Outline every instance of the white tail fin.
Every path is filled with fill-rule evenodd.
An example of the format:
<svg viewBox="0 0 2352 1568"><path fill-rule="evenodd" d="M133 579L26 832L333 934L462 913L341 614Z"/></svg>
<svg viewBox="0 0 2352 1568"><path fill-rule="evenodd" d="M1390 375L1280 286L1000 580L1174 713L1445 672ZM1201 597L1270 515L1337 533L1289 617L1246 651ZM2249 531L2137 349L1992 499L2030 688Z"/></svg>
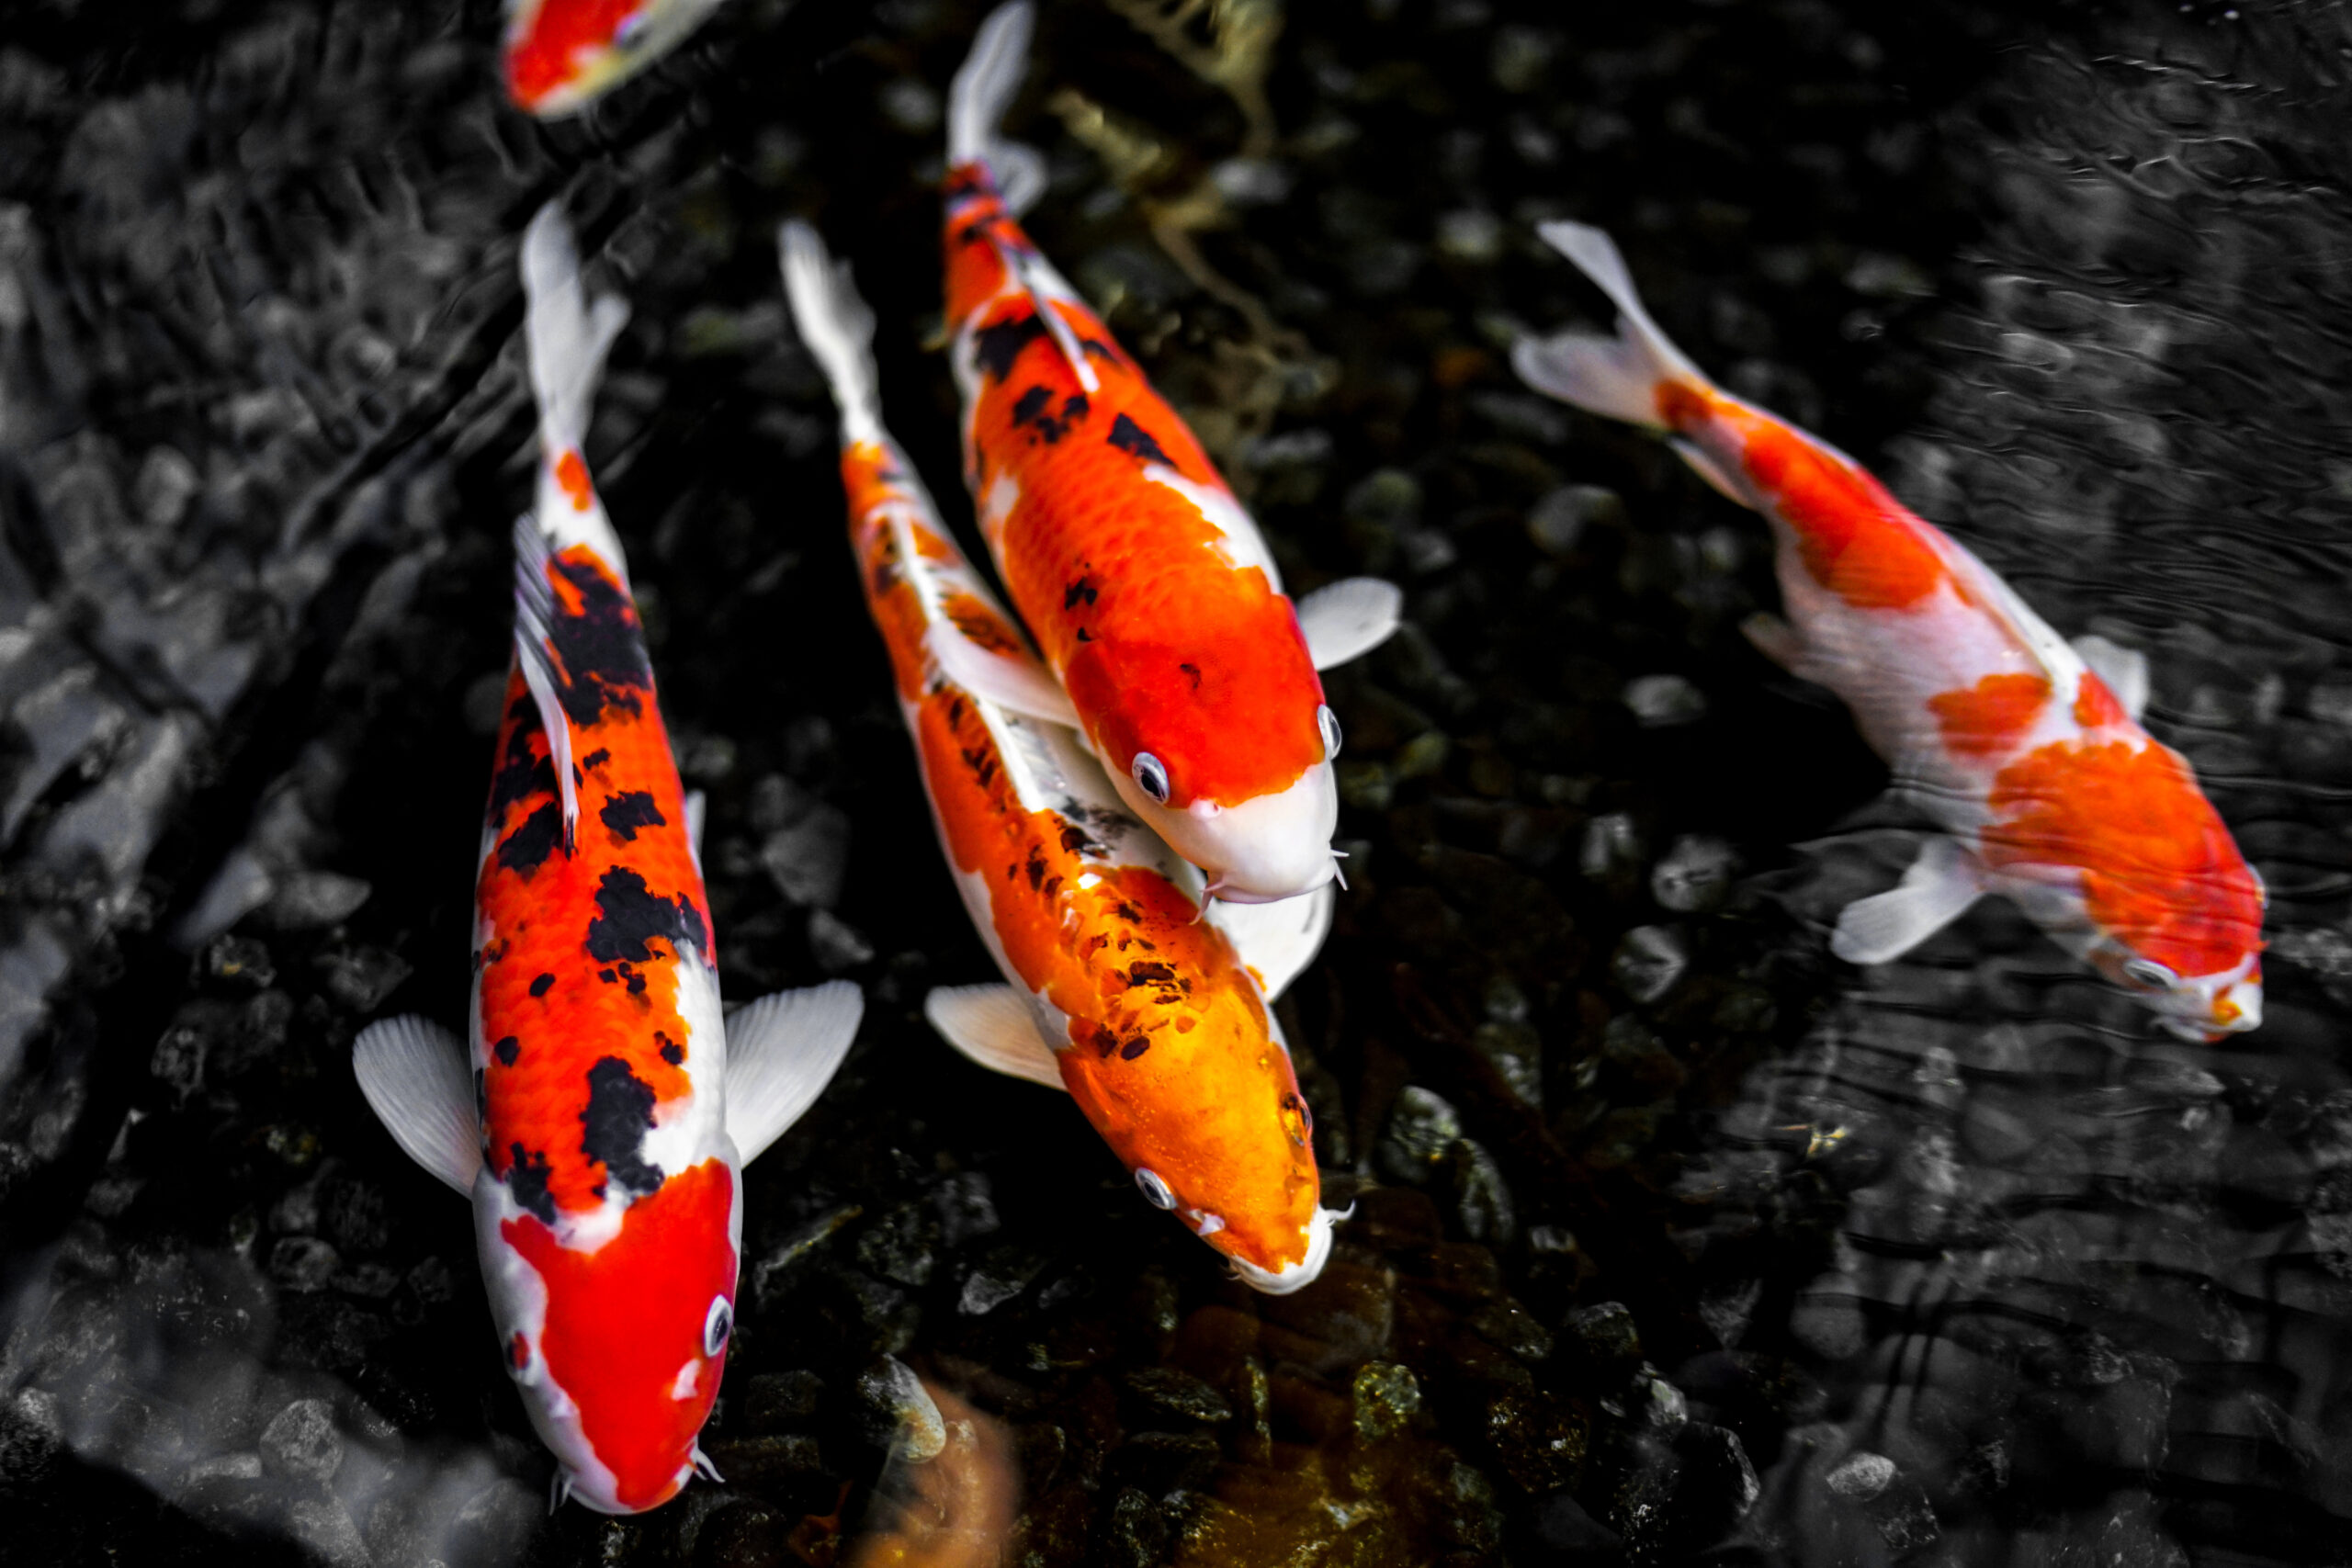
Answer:
<svg viewBox="0 0 2352 1568"><path fill-rule="evenodd" d="M823 369L841 413L844 444L880 440L883 433L871 344L876 319L858 293L848 264L835 262L813 227L794 220L780 226L778 242L784 284L798 335Z"/></svg>
<svg viewBox="0 0 2352 1568"><path fill-rule="evenodd" d="M526 340L531 379L539 410L541 439L550 459L580 448L592 413L594 393L608 350L628 317L628 305L614 296L600 297L591 307L585 303L577 254L560 205L551 201L536 215L526 233L521 265L527 300Z"/></svg>
<svg viewBox="0 0 2352 1568"><path fill-rule="evenodd" d="M1672 379L1704 386L1707 378L1664 334L1643 307L1621 254L1605 232L1587 225L1557 220L1539 227L1542 238L1577 265L1613 301L1620 312L1617 336L1611 338L1578 333L1521 339L1512 349L1513 368L1532 387L1590 412L1654 427L1661 425L1655 396L1659 384Z"/></svg>
<svg viewBox="0 0 2352 1568"><path fill-rule="evenodd" d="M986 163L1007 207L1017 214L1026 209L1043 191L1046 175L1042 156L1034 149L1001 139L999 127L1024 75L1034 17L1032 0L1011 0L991 12L977 33L970 54L952 82L948 116L948 160L951 166L972 162Z"/></svg>

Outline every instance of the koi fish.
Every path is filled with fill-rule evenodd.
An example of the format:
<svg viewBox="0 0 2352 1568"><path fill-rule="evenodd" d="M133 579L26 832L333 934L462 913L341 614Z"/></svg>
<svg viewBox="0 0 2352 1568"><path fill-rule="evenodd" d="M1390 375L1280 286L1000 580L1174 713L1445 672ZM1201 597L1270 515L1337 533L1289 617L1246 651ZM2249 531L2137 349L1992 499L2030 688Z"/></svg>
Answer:
<svg viewBox="0 0 2352 1568"><path fill-rule="evenodd" d="M1134 817L1069 728L1022 715L963 682L957 671L1002 665L1019 681L1049 681L1022 635L953 541L918 476L881 423L869 345L873 318L810 229L788 223L780 237L787 294L800 334L825 370L839 407L852 540L870 612L888 650L902 714L915 743L935 827L967 909L1010 985L933 989L925 1014L953 1047L984 1066L1069 1092L1155 1207L1173 1213L1259 1291L1287 1294L1314 1280L1329 1256L1334 1214L1320 1208L1310 1116L1269 1003L1312 958L1329 927L1333 890L1264 907L1207 907L1200 876Z"/></svg>
<svg viewBox="0 0 2352 1568"><path fill-rule="evenodd" d="M479 1256L504 1359L536 1427L560 1461L553 1491L605 1513L635 1513L667 1501L698 1471L716 1478L695 1438L716 1399L734 1318L741 1228L741 1171L813 1101L854 1038L863 999L846 982L763 998L724 1021L702 875L620 547L580 455L596 376L627 310L611 298L585 309L570 234L552 205L531 223L523 250L528 359L540 414L537 506L515 525L515 643L478 865L469 1047L427 1021L409 1016L370 1025L354 1047L359 1087L397 1143L425 1169L473 1201Z"/></svg>
<svg viewBox="0 0 2352 1568"><path fill-rule="evenodd" d="M552 118L575 114L682 43L723 0L520 0L510 8L503 51L503 73L509 96L517 106L537 117Z"/></svg>
<svg viewBox="0 0 2352 1568"><path fill-rule="evenodd" d="M2183 759L2140 726L2148 684L2143 656L2092 637L2069 645L1972 553L1906 508L1847 455L1713 386L1662 333L1642 307L1622 257L1605 233L1581 224L1555 221L1540 232L1603 290L1620 312L1615 338L1574 333L1518 343L1513 364L1530 386L1592 412L1667 431L1676 452L1712 487L1770 521L1787 617L1754 616L1745 629L1758 649L1792 673L1839 694L1904 792L1950 836L1931 838L1896 887L1848 906L1834 930L1833 952L1853 964L1884 963L1928 939L1988 892L2009 897L2066 950L2147 1005L2172 1033L2208 1043L2259 1025L2265 889Z"/></svg>
<svg viewBox="0 0 2352 1568"><path fill-rule="evenodd" d="M1305 894L1333 879L1337 798L1331 767L1341 739L1317 672L1370 649L1395 630L1401 596L1392 585L1366 578L1334 583L1293 606L1265 542L1193 435L1102 323L1028 241L997 182L1002 176L1018 199L1042 186L1035 152L999 141L994 128L1021 77L1032 13L1023 0L991 14L953 85L946 201L946 316L955 328L954 364L963 395L966 474L986 541L1016 610L1038 641L1050 679L1023 682L995 663L956 673L1001 705L1080 730L1132 810L1209 877L1215 897L1261 903Z"/></svg>

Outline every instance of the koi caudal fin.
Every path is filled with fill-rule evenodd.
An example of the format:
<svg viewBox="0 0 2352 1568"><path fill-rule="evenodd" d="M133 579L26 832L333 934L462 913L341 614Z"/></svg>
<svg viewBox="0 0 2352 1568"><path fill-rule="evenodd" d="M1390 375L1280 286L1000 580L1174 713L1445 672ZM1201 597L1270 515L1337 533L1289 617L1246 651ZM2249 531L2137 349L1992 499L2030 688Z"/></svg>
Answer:
<svg viewBox="0 0 2352 1568"><path fill-rule="evenodd" d="M1644 309L1621 254L1606 233L1589 225L1558 220L1539 226L1541 238L1569 259L1609 297L1621 314L1615 337L1579 333L1521 338L1512 350L1513 367L1528 385L1592 413L1656 428L1666 426L1657 396L1663 385L1677 382L1704 388L1707 378L1669 341Z"/></svg>
<svg viewBox="0 0 2352 1568"><path fill-rule="evenodd" d="M578 450L586 434L595 389L606 354L628 317L628 304L614 296L600 298L591 306L586 304L571 234L557 203L550 202L537 214L525 234L522 262L527 301L526 332L530 377L539 411L541 442L550 463Z"/></svg>
<svg viewBox="0 0 2352 1568"><path fill-rule="evenodd" d="M1034 17L1032 0L1011 0L990 13L977 33L970 54L953 80L948 110L948 162L951 168L977 162L987 165L1007 209L1018 216L1044 191L1046 177L1043 156L1035 149L1002 139L999 127L1024 75Z"/></svg>
<svg viewBox="0 0 2352 1568"><path fill-rule="evenodd" d="M778 243L785 288L797 333L825 374L841 413L844 446L882 439L883 432L871 344L875 327L875 317L857 291L848 264L834 262L815 229L796 220L780 226Z"/></svg>

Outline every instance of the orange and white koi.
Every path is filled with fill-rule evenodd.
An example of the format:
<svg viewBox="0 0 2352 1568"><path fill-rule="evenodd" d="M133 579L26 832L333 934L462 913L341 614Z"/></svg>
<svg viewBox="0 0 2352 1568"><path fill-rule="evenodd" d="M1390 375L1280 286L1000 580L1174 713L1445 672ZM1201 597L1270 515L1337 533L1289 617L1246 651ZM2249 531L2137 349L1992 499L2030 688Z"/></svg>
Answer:
<svg viewBox="0 0 2352 1568"><path fill-rule="evenodd" d="M1053 678L1024 685L985 665L969 673L1004 705L1080 728L1132 809L1210 878L1209 890L1221 900L1264 903L1310 891L1332 879L1337 800L1330 763L1341 739L1317 671L1368 650L1395 629L1400 596L1391 585L1364 578L1333 584L1293 606L1265 541L1191 433L1101 321L1029 242L998 181L1019 196L1040 186L1034 152L998 141L994 127L1021 77L1031 17L1027 0L1016 0L989 16L953 87L946 199L946 315L956 333L952 357L965 400L965 470L989 552Z"/></svg>
<svg viewBox="0 0 2352 1568"><path fill-rule="evenodd" d="M1988 891L2010 897L2060 944L2154 1010L2164 1027L2188 1039L2213 1041L2260 1023L2263 886L2180 755L2152 738L2137 720L2148 687L2144 659L2095 637L2069 645L1970 552L1905 507L1848 456L1713 386L1663 334L1643 308L1621 256L1605 233L1581 224L1550 222L1541 234L1596 282L1620 312L1615 338L1579 333L1521 340L1513 362L1528 384L1591 412L1665 430L1690 467L1727 497L1765 515L1774 531L1786 618L1753 617L1746 630L1767 657L1841 696L1903 790L1951 837L1931 839L1896 888L1853 903L1838 919L1832 949L1850 963L1885 962L1927 939Z"/></svg>
<svg viewBox="0 0 2352 1568"><path fill-rule="evenodd" d="M724 0L519 0L509 11L502 66L509 96L518 107L536 116L550 118L575 114L682 43Z"/></svg>
<svg viewBox="0 0 2352 1568"><path fill-rule="evenodd" d="M505 1362L537 1428L560 1461L554 1490L608 1514L652 1508L708 1466L695 1439L716 1397L735 1316L742 1166L775 1140L814 1100L850 1046L863 1007L847 983L766 998L723 1021L704 885L621 549L581 457L594 382L627 310L610 298L586 309L570 236L552 205L535 219L524 243L529 368L540 412L537 503L516 525L515 643L478 865L469 1048L413 1016L373 1024L355 1045L355 1068L370 1105L411 1157L473 1201L479 1255Z"/></svg>
<svg viewBox="0 0 2352 1568"><path fill-rule="evenodd" d="M954 543L914 470L881 423L869 346L872 318L811 230L788 224L781 237L787 295L801 335L828 374L840 412L852 540L868 604L891 659L901 711L914 739L938 835L967 910L1010 984L933 990L925 1013L953 1046L985 1066L1069 1091L1154 1206L1174 1213L1257 1290L1283 1294L1314 1280L1330 1252L1333 1215L1321 1208L1309 1113L1269 1002L1314 955L1329 925L1333 890L1262 908L1216 906L1204 920L1202 878L1134 817L1069 728L1020 715L963 682L960 671L1003 666L1012 681L1047 681L1020 632Z"/></svg>

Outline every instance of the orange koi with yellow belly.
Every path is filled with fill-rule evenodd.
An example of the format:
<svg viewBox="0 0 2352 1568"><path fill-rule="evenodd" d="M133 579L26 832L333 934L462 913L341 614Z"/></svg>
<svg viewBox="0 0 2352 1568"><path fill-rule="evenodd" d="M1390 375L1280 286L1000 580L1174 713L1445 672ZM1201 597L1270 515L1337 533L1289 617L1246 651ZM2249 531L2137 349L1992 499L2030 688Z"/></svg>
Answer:
<svg viewBox="0 0 2352 1568"><path fill-rule="evenodd" d="M1293 606L1264 540L1188 429L1100 320L1030 243L1001 186L1036 188L1035 153L997 141L994 126L1021 77L1031 19L1026 0L992 13L953 87L946 201L946 311L964 402L966 473L986 543L1053 679L1024 683L984 664L967 673L1002 705L1080 729L1133 812L1209 876L1209 892L1220 900L1265 903L1312 891L1333 879L1337 798L1330 764L1341 739L1317 672L1375 647L1395 628L1400 596L1391 585L1364 578L1333 584Z"/></svg>
<svg viewBox="0 0 2352 1568"><path fill-rule="evenodd" d="M956 546L907 459L882 425L869 347L872 318L810 230L788 224L782 238L786 289L800 333L825 369L840 409L852 542L870 612L884 638L943 848L969 914L1011 985L933 990L925 1013L951 1044L985 1066L1068 1090L1154 1205L1173 1213L1259 1290L1283 1294L1314 1280L1330 1251L1333 1214L1321 1209L1308 1111L1269 1002L1314 955L1329 925L1332 892L1261 908L1204 907L1202 878L1134 817L1069 728L1013 712L962 681L960 672L1001 667L980 682L1047 680L1022 636Z"/></svg>
<svg viewBox="0 0 2352 1568"><path fill-rule="evenodd" d="M560 1461L554 1492L609 1514L658 1506L707 1465L695 1440L716 1398L733 1324L741 1229L741 1167L781 1135L829 1080L855 1034L863 1001L846 982L767 998L724 1021L702 875L620 547L580 454L595 378L627 311L610 299L586 309L570 237L552 206L532 223L524 248L530 370L541 416L537 504L516 526L515 643L481 849L476 891L470 1043L413 1016L373 1024L355 1044L355 1068L370 1105L412 1158L474 1202L478 1247L504 1362L539 1433Z"/></svg>
<svg viewBox="0 0 2352 1568"><path fill-rule="evenodd" d="M1641 304L1622 258L1605 233L1577 223L1551 222L1541 232L1600 288L1621 313L1615 338L1573 333L1520 342L1513 361L1528 384L1592 412L1663 430L1690 466L1718 491L1770 521L1787 618L1755 617L1746 629L1758 649L1793 673L1838 693L1905 793L1951 837L1931 839L1896 888L1851 904L1838 921L1832 950L1851 963L1886 962L1927 939L1988 891L2010 897L2063 946L2152 1009L2164 1027L2188 1039L2212 1042L2259 1025L2264 886L2180 755L2152 738L2138 721L2148 682L2143 658L2095 637L2070 646L1967 549L1908 510L1849 457L1712 384L1661 333Z"/></svg>

